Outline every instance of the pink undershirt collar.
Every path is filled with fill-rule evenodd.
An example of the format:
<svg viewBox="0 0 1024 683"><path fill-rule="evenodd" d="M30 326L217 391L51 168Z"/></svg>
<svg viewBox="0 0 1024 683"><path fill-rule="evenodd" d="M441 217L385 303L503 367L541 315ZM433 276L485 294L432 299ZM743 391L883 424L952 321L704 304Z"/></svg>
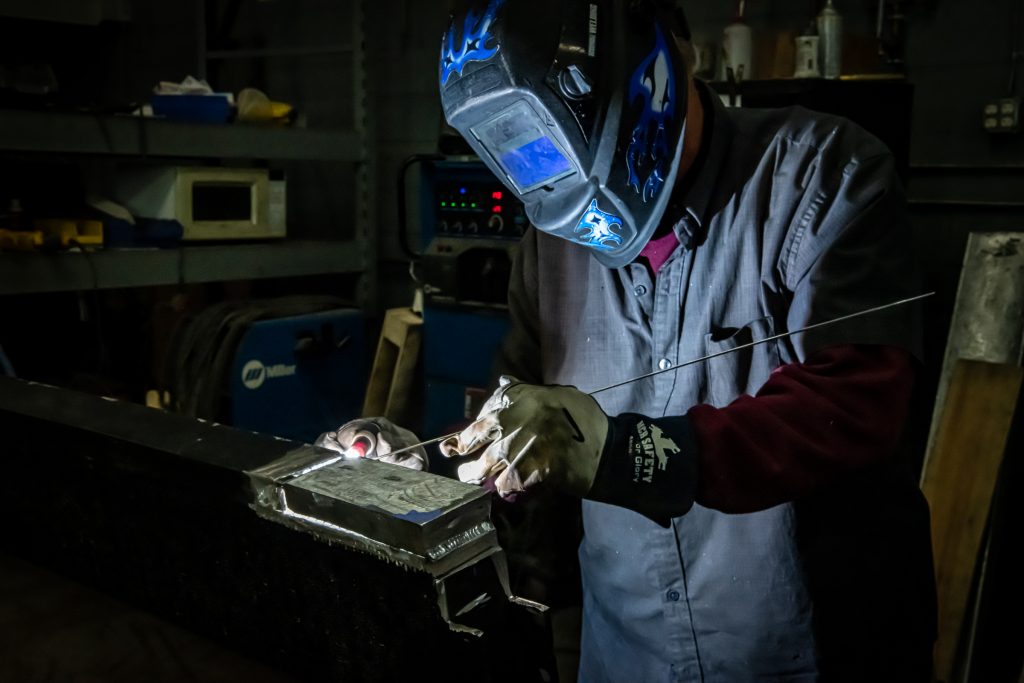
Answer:
<svg viewBox="0 0 1024 683"><path fill-rule="evenodd" d="M653 273L657 274L660 269L671 256L680 243L674 231L670 230L664 236L652 238L641 251L639 256L646 258Z"/></svg>

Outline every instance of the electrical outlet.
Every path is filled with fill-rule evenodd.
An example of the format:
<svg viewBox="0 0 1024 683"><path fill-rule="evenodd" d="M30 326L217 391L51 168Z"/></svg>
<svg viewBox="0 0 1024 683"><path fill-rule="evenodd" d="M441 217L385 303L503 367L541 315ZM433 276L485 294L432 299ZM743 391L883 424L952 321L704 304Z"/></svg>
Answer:
<svg viewBox="0 0 1024 683"><path fill-rule="evenodd" d="M983 128L990 133L1012 133L1019 131L1020 109L1020 98L1003 98L986 103L983 110Z"/></svg>

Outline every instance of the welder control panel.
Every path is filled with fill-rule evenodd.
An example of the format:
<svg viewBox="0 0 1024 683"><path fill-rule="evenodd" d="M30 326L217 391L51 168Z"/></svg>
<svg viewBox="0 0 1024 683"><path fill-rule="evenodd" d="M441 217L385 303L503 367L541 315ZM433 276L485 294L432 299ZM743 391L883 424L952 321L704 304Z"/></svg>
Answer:
<svg viewBox="0 0 1024 683"><path fill-rule="evenodd" d="M522 204L498 180L471 180L461 182L442 181L437 184L433 195L434 231L436 237L477 238L520 240L528 224Z"/></svg>
<svg viewBox="0 0 1024 683"><path fill-rule="evenodd" d="M423 165L421 189L421 243L420 273L429 301L456 305L471 304L475 306L506 306L508 285L514 254L528 226L523 204L478 160L447 160Z"/></svg>

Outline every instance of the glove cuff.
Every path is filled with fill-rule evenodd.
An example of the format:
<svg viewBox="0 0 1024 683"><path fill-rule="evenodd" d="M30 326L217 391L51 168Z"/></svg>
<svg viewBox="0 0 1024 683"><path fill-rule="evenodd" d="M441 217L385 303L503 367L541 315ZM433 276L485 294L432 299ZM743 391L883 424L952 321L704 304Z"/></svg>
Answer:
<svg viewBox="0 0 1024 683"><path fill-rule="evenodd" d="M666 527L673 518L684 515L693 505L697 485L698 447L690 420L684 416L653 419L642 415L627 413L608 419L608 434L594 483L585 498L631 509Z"/></svg>

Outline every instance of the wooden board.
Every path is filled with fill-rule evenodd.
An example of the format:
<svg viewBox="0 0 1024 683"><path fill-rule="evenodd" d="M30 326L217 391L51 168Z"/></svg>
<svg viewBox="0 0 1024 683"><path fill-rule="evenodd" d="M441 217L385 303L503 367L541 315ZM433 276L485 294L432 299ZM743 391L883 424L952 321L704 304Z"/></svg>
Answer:
<svg viewBox="0 0 1024 683"><path fill-rule="evenodd" d="M409 411L408 399L413 389L414 375L421 343L422 318L406 307L387 310L382 329L361 414L365 417L384 417L398 424L408 423Z"/></svg>
<svg viewBox="0 0 1024 683"><path fill-rule="evenodd" d="M946 399L922 479L922 488L930 504L939 606L939 632L935 655L936 679L949 682L956 665L957 648L968 605L972 583L993 494L1014 416L1024 370L1017 366L958 360L955 365Z"/></svg>

